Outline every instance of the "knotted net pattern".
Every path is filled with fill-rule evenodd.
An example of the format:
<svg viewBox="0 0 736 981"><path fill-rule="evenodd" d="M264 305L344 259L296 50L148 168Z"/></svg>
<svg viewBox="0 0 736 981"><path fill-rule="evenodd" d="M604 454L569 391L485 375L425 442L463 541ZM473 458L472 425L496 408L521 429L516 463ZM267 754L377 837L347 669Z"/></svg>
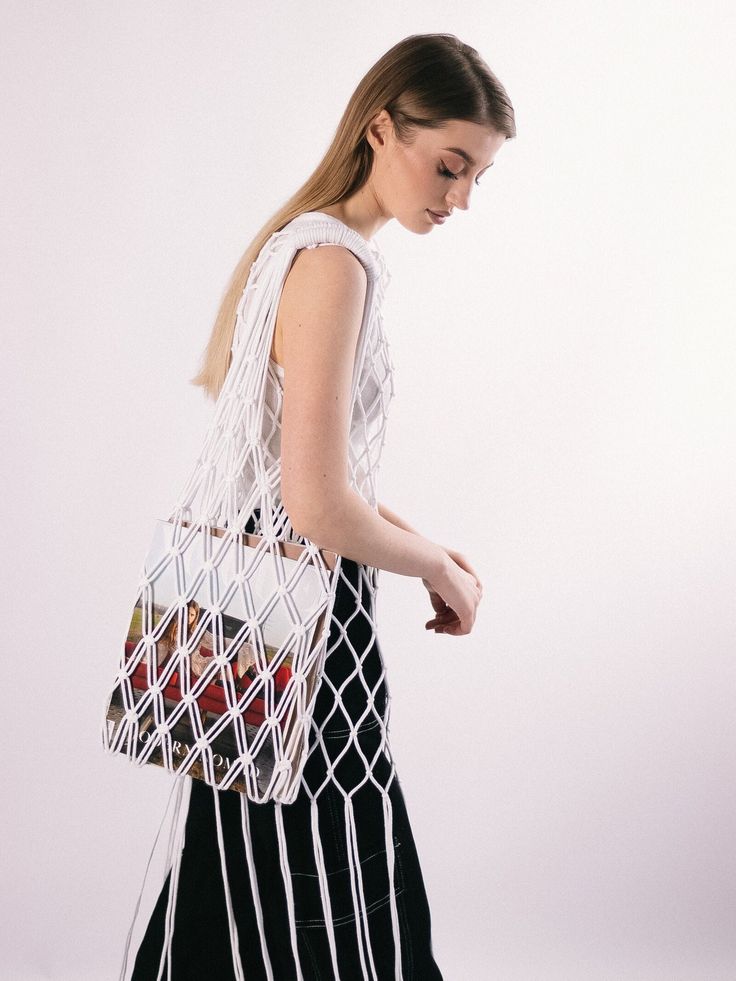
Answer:
<svg viewBox="0 0 736 981"><path fill-rule="evenodd" d="M297 250L335 243L350 249L366 268L368 280L365 308L356 350L348 453L350 486L377 510L377 480L393 386L393 369L382 317L382 299L390 277L380 250L336 218L317 211L300 215L269 238L253 265L238 308L231 363L197 462L176 502L171 519L178 527L226 528L235 536L248 527L272 549L278 540L307 546L311 558L318 563L317 548L293 529L280 496L280 437L283 394L279 372L269 358L278 299ZM335 978L339 974L331 900L321 842L317 799L328 786L337 787L343 799L356 934L364 979L376 979L368 928L366 903L362 885L353 797L368 782L382 794L386 857L395 948L395 977L402 978L399 924L394 883L394 849L391 802L388 791L396 775L387 738L390 700L384 672L369 685L361 669L377 633L372 614L378 582L378 569L361 565L358 589L343 574L339 555L325 597L329 617L323 630L322 665L339 644L349 644L355 667L337 688L323 675L309 702L299 701L299 715L309 728L304 770L299 773L299 789L310 798L312 841ZM184 820L190 785L177 779L167 857L171 878L160 978L170 958L176 886L183 846ZM364 651L353 648L345 628L332 611L338 579L355 595L355 613L370 620L371 640ZM297 978L301 978L294 922L294 902L282 810L289 800L287 794L275 807L281 866L290 919L290 936ZM219 805L215 794L218 829L235 976L244 979L223 847ZM262 923L257 875L248 837L248 808L241 794L242 825L257 920ZM349 737L337 757L328 748L323 731L339 717ZM365 688L365 708L356 719L343 701L343 692L355 680ZM340 777L340 757L350 751L362 760L362 777L345 784ZM309 714L321 684L330 687L332 710L318 721ZM380 735L375 753L366 756L357 733L367 726L375 727ZM267 977L273 977L265 936L262 930L260 940ZM156 730L165 740L167 721L163 711L156 716ZM383 713L374 699L380 687L387 697ZM208 737L202 730L197 748L206 756ZM231 670L223 649L216 670ZM215 610L222 598L214 590L210 599ZM379 756L390 762L389 768L375 766ZM334 641L326 644L330 627Z"/></svg>

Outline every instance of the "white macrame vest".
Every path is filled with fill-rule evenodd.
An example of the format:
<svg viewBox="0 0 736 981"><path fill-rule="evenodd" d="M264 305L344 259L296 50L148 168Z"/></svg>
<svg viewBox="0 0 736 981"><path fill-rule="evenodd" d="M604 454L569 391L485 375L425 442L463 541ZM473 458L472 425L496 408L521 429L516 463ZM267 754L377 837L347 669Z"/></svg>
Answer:
<svg viewBox="0 0 736 981"><path fill-rule="evenodd" d="M294 219L268 239L253 265L238 309L231 364L197 462L174 506L171 518L241 529L257 508L261 517L255 533L304 544L291 525L280 496L280 456L283 371L270 358L278 302L287 275L298 249L330 244L348 247L366 268L368 285L353 374L349 450L349 484L374 510L378 507L377 481L390 401L394 396L393 369L380 306L390 277L380 250L340 220L322 212L306 212ZM369 769L357 787L337 787L344 797L346 829L352 845L349 856L355 918L365 981L375 976L360 869L352 797L362 784L375 781ZM177 777L170 800L175 802L170 819L166 813L161 828L170 820L165 864L171 876L169 915L175 898L183 843L184 823L191 782ZM388 791L396 773L392 761L390 772L380 787L383 803L386 857L395 948L395 979L402 979L399 920L394 883L394 850L391 800ZM325 787L311 788L305 782L301 785L312 801L312 840L335 975L339 976L329 892L320 839L316 800ZM275 804L280 857L291 922L291 941L298 977L301 977L294 925L294 910L282 811L288 804ZM236 978L246 981L241 963L225 858L221 856ZM255 882L255 867L249 841L246 800L240 795L248 869L242 872ZM378 713L369 722L380 727L382 747L391 761L387 737L389 706L383 719ZM373 601L378 583L378 569L364 565L365 583ZM327 754L318 725L313 724L310 752ZM268 976L273 978L262 928L260 941ZM121 979L126 976L128 949L138 913L138 905L128 938ZM164 950L171 950L171 918L168 914ZM257 918L261 926L258 890L254 890ZM218 833L221 837L219 804L215 793ZM360 671L359 652L355 653L355 675ZM340 694L335 690L335 702L339 709ZM335 575L340 574L340 556Z"/></svg>

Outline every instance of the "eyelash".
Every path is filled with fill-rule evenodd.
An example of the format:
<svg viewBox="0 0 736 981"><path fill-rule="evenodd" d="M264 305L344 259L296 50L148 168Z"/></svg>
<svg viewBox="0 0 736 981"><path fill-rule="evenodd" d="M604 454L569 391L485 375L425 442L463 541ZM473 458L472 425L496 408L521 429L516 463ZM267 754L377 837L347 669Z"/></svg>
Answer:
<svg viewBox="0 0 736 981"><path fill-rule="evenodd" d="M459 179L459 176L452 173L447 167L443 166L440 170L439 173L443 176L457 180ZM480 183L477 178L474 182L476 186L480 186Z"/></svg>

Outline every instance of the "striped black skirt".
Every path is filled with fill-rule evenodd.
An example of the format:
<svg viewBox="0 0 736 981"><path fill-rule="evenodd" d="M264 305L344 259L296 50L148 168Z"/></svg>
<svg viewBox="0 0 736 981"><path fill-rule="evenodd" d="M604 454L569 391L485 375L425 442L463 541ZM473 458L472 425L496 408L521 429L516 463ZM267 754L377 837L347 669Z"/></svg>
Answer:
<svg viewBox="0 0 736 981"><path fill-rule="evenodd" d="M310 749L299 794L293 804L256 804L234 791L219 791L191 777L180 861L166 879L136 954L131 981L190 981L410 981L443 981L432 952L430 909L406 805L386 739L389 694L374 622L376 571L344 557L336 591L323 678L315 703L314 720L321 733Z"/></svg>

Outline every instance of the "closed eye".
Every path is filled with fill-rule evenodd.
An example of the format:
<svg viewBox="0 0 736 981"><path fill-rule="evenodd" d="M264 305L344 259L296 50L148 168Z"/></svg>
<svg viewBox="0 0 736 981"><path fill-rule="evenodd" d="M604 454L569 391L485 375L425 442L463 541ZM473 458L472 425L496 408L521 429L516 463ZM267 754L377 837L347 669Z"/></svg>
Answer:
<svg viewBox="0 0 736 981"><path fill-rule="evenodd" d="M440 175L450 178L454 180L458 180L460 176L451 172L447 167L443 165L439 171ZM476 186L480 186L480 181L476 178L475 182Z"/></svg>

